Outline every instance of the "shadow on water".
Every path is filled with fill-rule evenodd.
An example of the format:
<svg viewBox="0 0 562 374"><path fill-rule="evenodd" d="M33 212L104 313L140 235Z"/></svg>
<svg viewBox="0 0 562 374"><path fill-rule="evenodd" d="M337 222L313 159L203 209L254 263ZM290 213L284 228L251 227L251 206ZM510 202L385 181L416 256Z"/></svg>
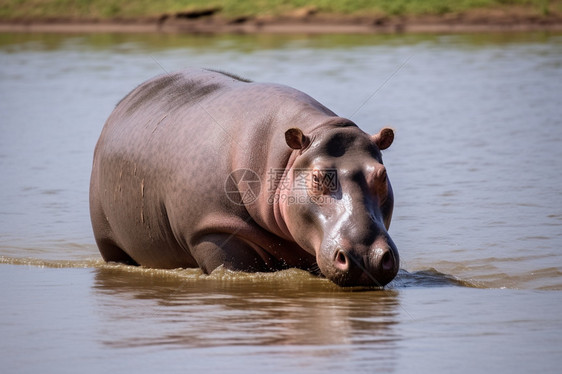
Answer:
<svg viewBox="0 0 562 374"><path fill-rule="evenodd" d="M340 288L327 280L313 276L304 271L293 269L272 273L250 274L219 269L208 276L202 274L199 269L158 270L109 264L96 269L93 289L100 315L104 316L106 326L114 326L118 336L113 332L114 340L102 342L111 347L132 347L162 345L189 347L203 347L241 345L263 346L280 345L334 345L354 343L382 345L386 348L398 338L392 327L402 319L399 288L408 287L463 286L467 284L433 270L410 273L403 270L387 290L361 290ZM137 329L136 324L142 324L142 329Z"/></svg>
<svg viewBox="0 0 562 374"><path fill-rule="evenodd" d="M477 286L467 281L461 280L451 275L445 274L440 272L432 268L431 269L409 272L401 269L396 278L389 284L388 288L393 289L397 289L411 287L433 287L456 286L477 288Z"/></svg>
<svg viewBox="0 0 562 374"><path fill-rule="evenodd" d="M113 347L168 345L186 347L201 347L241 345L263 346L282 345L336 345L356 342L387 345L397 338L392 327L398 323L400 310L398 292L394 290L371 292L347 292L325 280L317 278L299 270L289 270L269 275L236 273L220 270L209 276L203 276L198 270L154 271L146 269L139 271L123 266L97 268L93 288L100 315L104 316L107 326L113 326L122 333L115 340L102 342ZM141 330L133 327L139 323L144 325Z"/></svg>

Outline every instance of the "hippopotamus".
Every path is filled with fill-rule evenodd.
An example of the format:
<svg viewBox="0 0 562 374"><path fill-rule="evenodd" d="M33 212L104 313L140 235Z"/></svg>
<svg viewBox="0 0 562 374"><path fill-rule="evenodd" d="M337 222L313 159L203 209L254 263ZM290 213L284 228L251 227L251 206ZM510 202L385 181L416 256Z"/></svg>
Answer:
<svg viewBox="0 0 562 374"><path fill-rule="evenodd" d="M393 209L393 191L380 153L394 141L394 131L388 127L373 135L364 132L351 120L340 117L311 97L293 88L278 84L255 83L225 72L200 69L189 69L159 76L140 85L119 102L105 124L95 148L90 188L90 213L96 243L104 260L154 268L201 268L206 275L221 266L234 271L267 272L299 267L342 286L383 287L396 276L399 266L398 250L388 233Z"/></svg>

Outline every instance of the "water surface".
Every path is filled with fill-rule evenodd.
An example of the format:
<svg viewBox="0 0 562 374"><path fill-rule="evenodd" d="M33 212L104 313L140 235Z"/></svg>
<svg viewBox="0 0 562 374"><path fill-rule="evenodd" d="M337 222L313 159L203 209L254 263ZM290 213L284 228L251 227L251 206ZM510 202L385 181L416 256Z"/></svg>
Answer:
<svg viewBox="0 0 562 374"><path fill-rule="evenodd" d="M280 36L82 35L0 34L0 283L1 365L7 372L128 370L144 372L199 370L273 370L283 372L414 372L433 371L558 372L562 359L562 257L562 119L562 38L560 34L525 34L341 36ZM270 275L250 275L220 271L208 277L195 270L160 271L102 263L89 224L88 187L93 150L102 127L116 103L135 86L152 76L190 66L213 67L256 80L287 84L307 92L340 115L350 117L371 134L388 125L396 129L396 141L384 155L397 202L390 232L400 251L403 270L385 291L348 291L294 269Z"/></svg>

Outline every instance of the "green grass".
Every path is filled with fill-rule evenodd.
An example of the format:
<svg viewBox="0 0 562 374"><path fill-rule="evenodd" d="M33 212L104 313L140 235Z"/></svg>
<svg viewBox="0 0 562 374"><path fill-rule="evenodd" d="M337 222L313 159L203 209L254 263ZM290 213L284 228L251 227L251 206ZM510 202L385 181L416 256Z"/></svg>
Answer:
<svg viewBox="0 0 562 374"><path fill-rule="evenodd" d="M493 8L515 6L524 6L539 15L548 15L553 9L560 10L562 1L556 0L460 0L453 1L439 0L285 0L141 0L134 1L128 0L118 1L114 0L0 0L0 19L116 19L152 18L167 13L219 7L221 16L228 18L244 16L277 16L289 14L296 9L312 6L321 13L351 15L411 15L434 14L438 15L468 11L479 8Z"/></svg>

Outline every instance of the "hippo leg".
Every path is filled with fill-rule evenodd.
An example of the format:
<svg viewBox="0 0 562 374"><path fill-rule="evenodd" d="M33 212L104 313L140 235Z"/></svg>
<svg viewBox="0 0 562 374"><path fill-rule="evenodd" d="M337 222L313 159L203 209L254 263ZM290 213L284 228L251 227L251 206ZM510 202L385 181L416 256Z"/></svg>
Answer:
<svg viewBox="0 0 562 374"><path fill-rule="evenodd" d="M91 192L90 210L95 239L103 259L107 262L116 262L131 265L139 265L136 261L118 246L112 238L113 237L112 230L100 204L97 199L97 195Z"/></svg>
<svg viewBox="0 0 562 374"><path fill-rule="evenodd" d="M97 241L97 244L100 250L101 255L106 262L114 262L123 263L129 265L138 265L136 261L132 259L129 255L116 245L110 240L106 240L102 239Z"/></svg>
<svg viewBox="0 0 562 374"><path fill-rule="evenodd" d="M190 248L193 256L204 273L208 274L221 265L230 270L236 271L263 272L272 271L272 266L273 259L265 252L258 247L246 241L239 237L227 234L209 234L200 238L197 243Z"/></svg>

